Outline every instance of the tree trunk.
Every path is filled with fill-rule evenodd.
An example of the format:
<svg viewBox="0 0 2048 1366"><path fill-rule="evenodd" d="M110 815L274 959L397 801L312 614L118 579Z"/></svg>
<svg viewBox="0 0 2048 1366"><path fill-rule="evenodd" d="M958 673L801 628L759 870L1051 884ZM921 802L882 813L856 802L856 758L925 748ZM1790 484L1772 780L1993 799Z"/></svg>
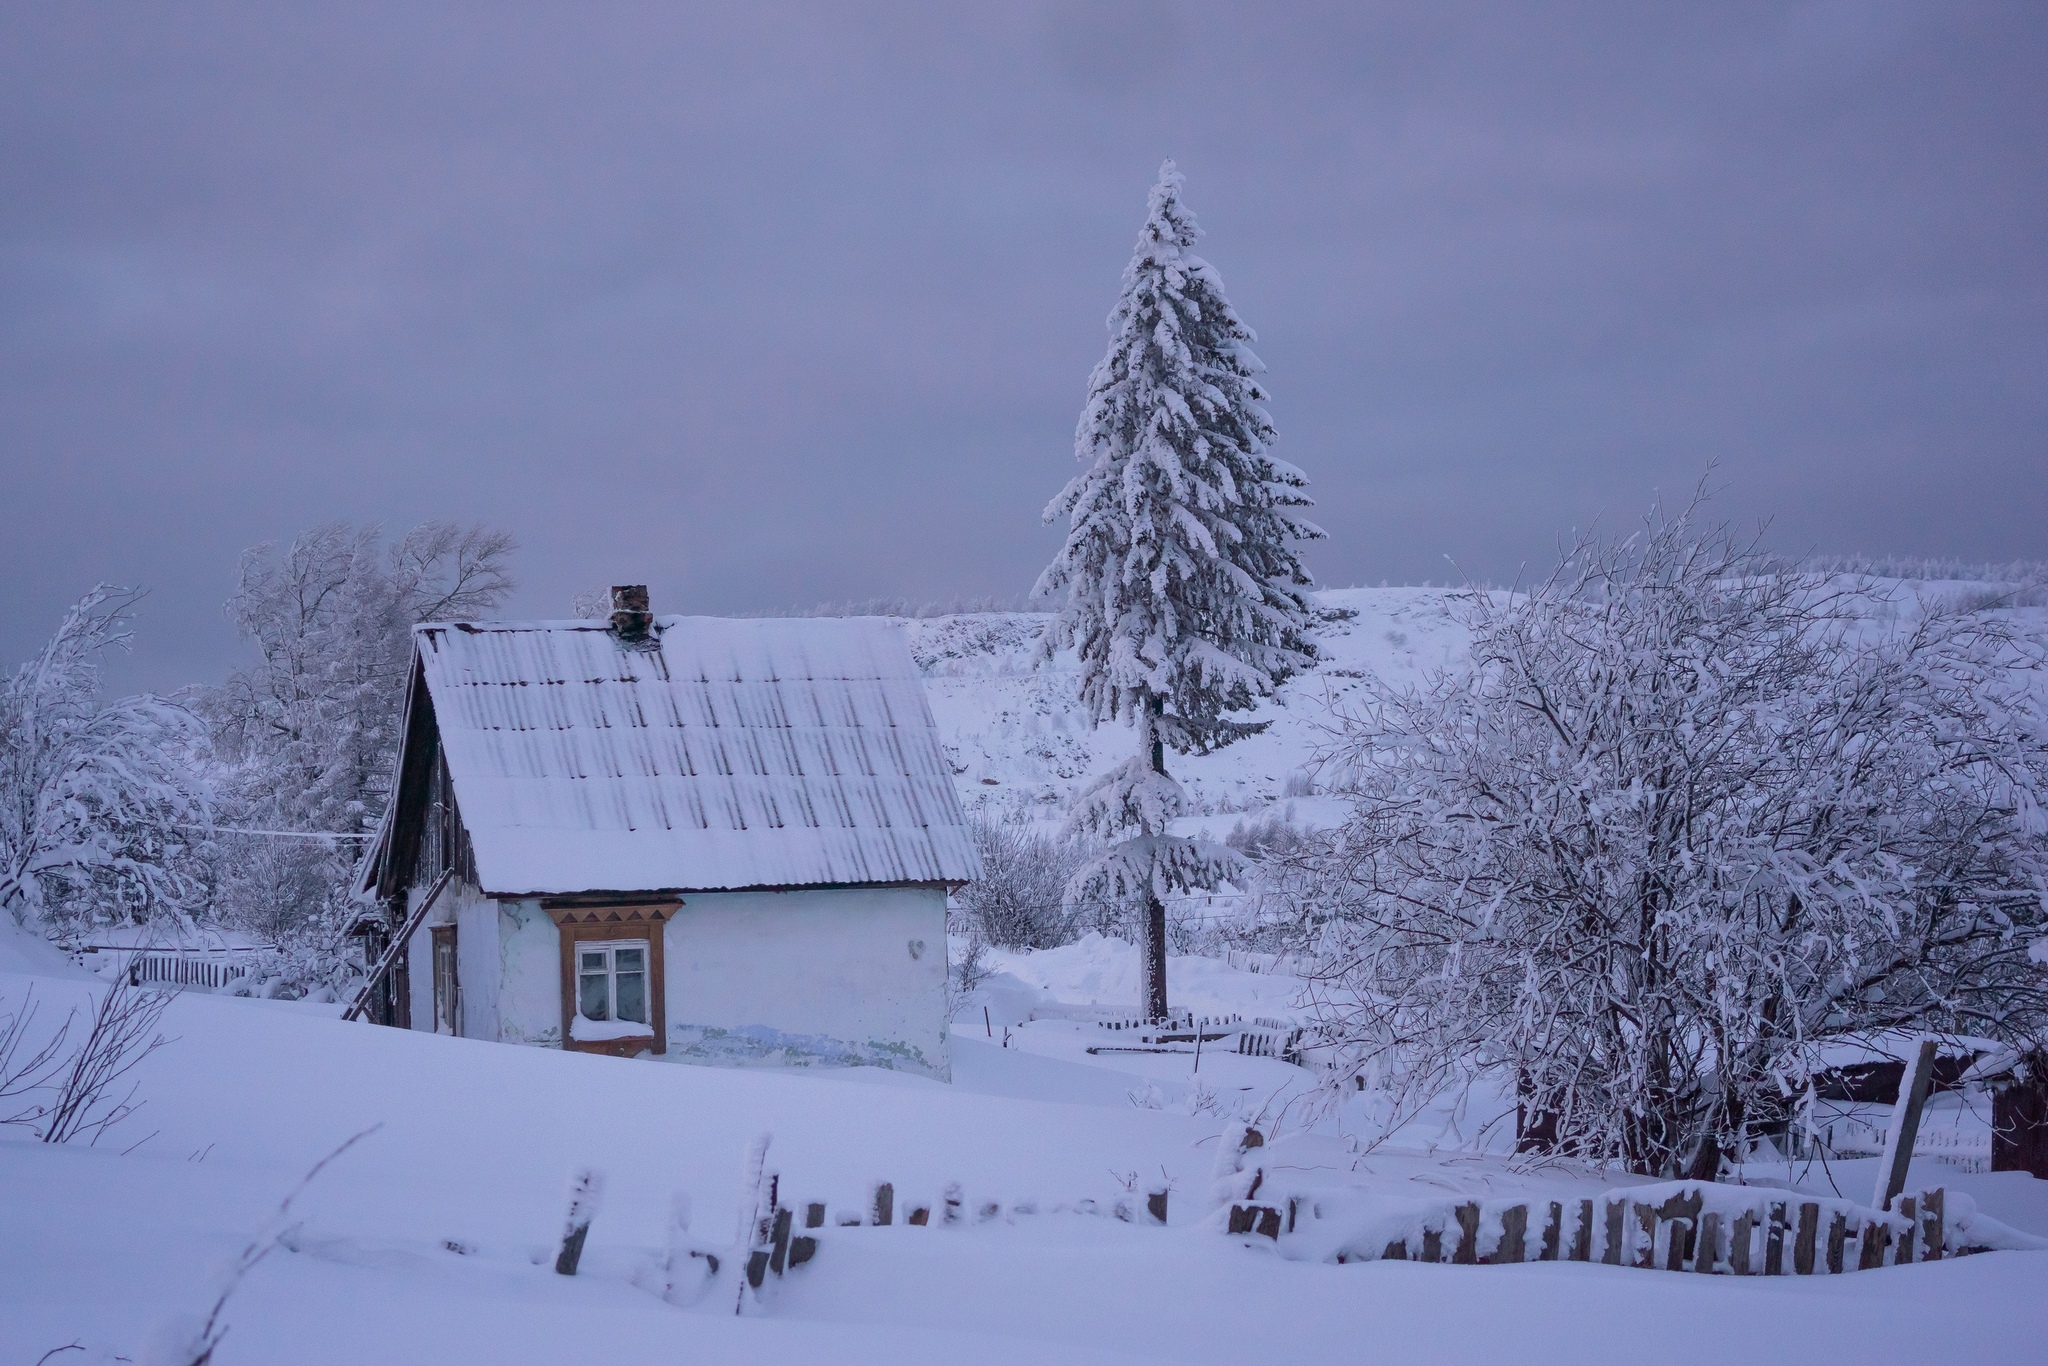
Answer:
<svg viewBox="0 0 2048 1366"><path fill-rule="evenodd" d="M1146 1009L1148 1018L1158 1020L1167 1018L1169 1012L1167 991L1165 906L1156 896L1148 896L1145 931L1145 977Z"/></svg>
<svg viewBox="0 0 2048 1366"><path fill-rule="evenodd" d="M1146 1012L1149 1019L1162 1020L1169 1016L1166 963L1166 930L1164 905L1155 892L1148 894L1144 935ZM1155 772L1166 775L1165 747L1157 726L1149 726L1150 735L1151 763ZM1149 709L1153 717L1164 716L1164 698L1155 697L1150 700ZM1151 833L1163 835L1163 830Z"/></svg>

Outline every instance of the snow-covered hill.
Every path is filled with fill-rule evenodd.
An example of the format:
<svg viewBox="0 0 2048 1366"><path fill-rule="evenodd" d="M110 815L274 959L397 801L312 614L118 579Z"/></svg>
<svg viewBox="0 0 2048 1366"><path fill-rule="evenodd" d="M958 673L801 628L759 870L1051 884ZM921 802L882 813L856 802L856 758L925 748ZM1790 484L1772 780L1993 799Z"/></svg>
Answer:
<svg viewBox="0 0 2048 1366"><path fill-rule="evenodd" d="M912 647L955 770L960 795L968 807L1056 820L1072 790L1129 755L1131 739L1123 726L1091 729L1077 699L1075 663L1070 653L1037 665L1035 643L1048 618L1028 613L981 613L906 620ZM1295 818L1299 824L1327 824L1341 809L1333 799L1299 800L1312 786L1315 755L1331 738L1331 722L1372 674L1398 685L1422 681L1431 671L1461 662L1470 638L1460 620L1468 590L1424 587L1330 589L1317 595L1325 616L1316 636L1322 659L1315 669L1294 679L1252 719L1271 721L1268 731L1209 756L1174 757L1169 765L1218 834L1230 824L1214 820L1296 799ZM1868 579L1856 580L1873 629L1895 624L1934 605L1978 607L2014 586L1971 581ZM2021 630L2048 640L2048 607L2030 605L2006 610ZM2041 595L2027 590L2018 599L2029 603Z"/></svg>
<svg viewBox="0 0 2048 1366"><path fill-rule="evenodd" d="M1034 650L1047 617L1020 613L948 616L908 621L912 647L952 760L963 801L972 807L1055 819L1071 790L1129 755L1131 740L1123 727L1091 729L1077 698L1075 665L1071 653L1036 666ZM1453 620L1450 590L1425 588L1338 589L1319 594L1325 617L1316 637L1323 659L1316 669L1293 680L1254 719L1272 721L1268 731L1210 756L1176 757L1170 765L1204 815L1242 813L1305 794L1316 749L1327 740L1331 709L1342 705L1369 672L1400 683L1458 660L1466 647L1466 632Z"/></svg>

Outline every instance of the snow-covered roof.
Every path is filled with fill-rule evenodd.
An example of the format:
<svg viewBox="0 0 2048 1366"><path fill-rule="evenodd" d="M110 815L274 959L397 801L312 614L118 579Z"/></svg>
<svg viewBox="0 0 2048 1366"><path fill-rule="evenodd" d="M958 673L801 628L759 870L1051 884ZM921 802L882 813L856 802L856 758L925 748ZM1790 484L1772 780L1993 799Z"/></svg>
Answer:
<svg viewBox="0 0 2048 1366"><path fill-rule="evenodd" d="M879 619L731 619L660 616L646 648L623 645L602 621L425 625L415 629L419 658L483 891L498 894L967 881L979 868L928 703L901 629Z"/></svg>

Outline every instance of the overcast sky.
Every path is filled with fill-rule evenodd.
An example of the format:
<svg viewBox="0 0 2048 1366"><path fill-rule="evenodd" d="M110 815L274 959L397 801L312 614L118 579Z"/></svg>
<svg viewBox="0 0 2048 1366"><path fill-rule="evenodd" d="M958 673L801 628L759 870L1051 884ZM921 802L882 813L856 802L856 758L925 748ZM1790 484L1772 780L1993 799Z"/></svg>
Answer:
<svg viewBox="0 0 2048 1366"><path fill-rule="evenodd" d="M1260 334L1282 454L1307 471L1329 537L1310 557L1324 584L1513 574L1575 524L1625 522L1717 462L1728 517L1771 517L1777 546L2001 559L2048 556L2047 5L2028 3L1107 5L357 4L0 5L0 663L20 660L95 580L150 588L136 654L113 681L159 689L220 676L240 648L220 612L242 548L330 519L487 521L519 536L517 615L562 616L579 589L645 580L660 611L722 612L878 596L943 599L1021 592L1057 546L1039 512L1073 470L1073 425L1160 158L1175 156L1234 304Z"/></svg>

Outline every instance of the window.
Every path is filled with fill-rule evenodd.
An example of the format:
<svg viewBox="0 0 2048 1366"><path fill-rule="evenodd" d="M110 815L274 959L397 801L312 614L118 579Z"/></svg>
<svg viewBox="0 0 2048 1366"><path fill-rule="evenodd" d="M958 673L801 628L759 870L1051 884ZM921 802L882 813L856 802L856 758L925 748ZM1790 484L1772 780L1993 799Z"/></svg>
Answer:
<svg viewBox="0 0 2048 1366"><path fill-rule="evenodd" d="M682 906L674 899L620 900L593 896L542 900L543 909L559 929L561 1038L564 1049L629 1057L645 1052L665 1052L664 935L669 920Z"/></svg>
<svg viewBox="0 0 2048 1366"><path fill-rule="evenodd" d="M449 1035L460 1035L461 1031L457 943L457 928L452 925L432 926L432 976L435 1032Z"/></svg>
<svg viewBox="0 0 2048 1366"><path fill-rule="evenodd" d="M593 1022L635 1022L649 1025L648 946L642 941L578 942L577 999L580 1017Z"/></svg>

